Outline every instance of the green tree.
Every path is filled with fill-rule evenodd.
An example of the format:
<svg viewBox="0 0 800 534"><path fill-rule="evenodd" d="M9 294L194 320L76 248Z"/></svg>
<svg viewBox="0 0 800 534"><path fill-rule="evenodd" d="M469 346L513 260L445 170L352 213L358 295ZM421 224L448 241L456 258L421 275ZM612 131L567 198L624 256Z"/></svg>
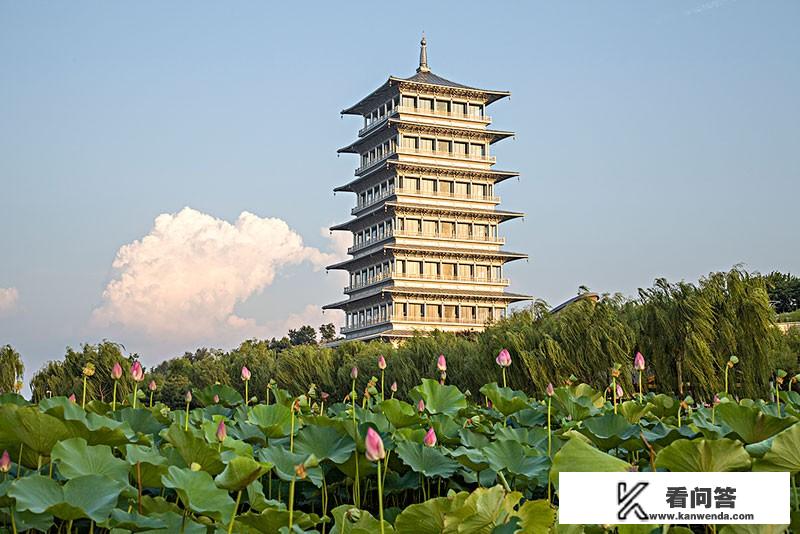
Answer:
<svg viewBox="0 0 800 534"><path fill-rule="evenodd" d="M0 393L5 393L14 392L16 383L22 380L24 370L24 366L20 354L9 345L0 347Z"/></svg>
<svg viewBox="0 0 800 534"><path fill-rule="evenodd" d="M317 335L316 330L311 326L305 325L296 330L293 329L289 330L288 335L291 345L295 346L300 345L313 345L317 343Z"/></svg>
<svg viewBox="0 0 800 534"><path fill-rule="evenodd" d="M320 325L319 330L321 342L326 343L333 342L336 338L336 329L334 323L328 323L326 324Z"/></svg>
<svg viewBox="0 0 800 534"><path fill-rule="evenodd" d="M763 277L769 297L770 301L778 313L785 313L794 311L800 309L800 278L789 273L773 272Z"/></svg>

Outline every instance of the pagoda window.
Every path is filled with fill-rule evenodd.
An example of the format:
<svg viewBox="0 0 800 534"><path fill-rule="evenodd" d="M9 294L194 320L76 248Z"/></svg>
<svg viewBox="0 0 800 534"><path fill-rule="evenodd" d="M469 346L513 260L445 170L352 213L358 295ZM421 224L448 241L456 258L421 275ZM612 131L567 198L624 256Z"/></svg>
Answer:
<svg viewBox="0 0 800 534"><path fill-rule="evenodd" d="M435 319L437 319L441 317L440 305L430 304L426 306L426 316Z"/></svg>
<svg viewBox="0 0 800 534"><path fill-rule="evenodd" d="M474 307L472 306L461 306L461 317L465 319L466 320L473 320L475 314Z"/></svg>
<svg viewBox="0 0 800 534"><path fill-rule="evenodd" d="M402 140L402 145L404 148L417 149L419 142L419 137L412 137L403 135Z"/></svg>
<svg viewBox="0 0 800 534"><path fill-rule="evenodd" d="M428 220L423 220L422 225L422 230L424 234L429 236L436 235L437 224L436 221Z"/></svg>
<svg viewBox="0 0 800 534"><path fill-rule="evenodd" d="M467 153L467 143L463 142L455 142L454 145L454 151L453 151L455 155L466 155Z"/></svg>
<svg viewBox="0 0 800 534"><path fill-rule="evenodd" d="M414 319L421 318L419 317L424 317L422 304L412 303L407 304L408 313L408 317Z"/></svg>
<svg viewBox="0 0 800 534"><path fill-rule="evenodd" d="M501 319L505 317L506 313L506 309L504 308L495 308L495 318L497 319Z"/></svg>
<svg viewBox="0 0 800 534"><path fill-rule="evenodd" d="M416 97L403 95L402 98L402 105L405 107L412 108L416 108Z"/></svg>
<svg viewBox="0 0 800 534"><path fill-rule="evenodd" d="M451 153L452 145L453 144L449 141L443 140L437 140L437 151L445 153Z"/></svg>
<svg viewBox="0 0 800 534"><path fill-rule="evenodd" d="M386 220L386 229L387 235L392 235L392 224L393 224L392 220L388 220L387 222Z"/></svg>
<svg viewBox="0 0 800 534"><path fill-rule="evenodd" d="M453 305L444 305L444 318L452 320L458 318L458 310L457 306Z"/></svg>
<svg viewBox="0 0 800 534"><path fill-rule="evenodd" d="M484 184L472 184L472 192L473 196L478 198L482 198L486 196L486 185Z"/></svg>
<svg viewBox="0 0 800 534"><path fill-rule="evenodd" d="M469 223L462 223L458 222L457 225L457 236L461 238L468 238L471 234L471 229Z"/></svg>
<svg viewBox="0 0 800 534"><path fill-rule="evenodd" d="M484 157L486 152L486 146L483 144L476 144L474 143L470 145L470 155L478 157Z"/></svg>
<svg viewBox="0 0 800 534"><path fill-rule="evenodd" d="M489 235L494 238L495 237L497 236L497 226L495 225L489 225Z"/></svg>
<svg viewBox="0 0 800 534"><path fill-rule="evenodd" d="M436 108L437 112L444 113L449 113L450 111L450 101L442 100L437 100L436 103Z"/></svg>
<svg viewBox="0 0 800 534"><path fill-rule="evenodd" d="M433 152L434 150L434 139L428 138L421 138L420 141L420 150L426 151L429 152Z"/></svg>
<svg viewBox="0 0 800 534"><path fill-rule="evenodd" d="M483 117L483 108L481 105L477 104L469 104L469 114L472 116L479 117Z"/></svg>
<svg viewBox="0 0 800 534"><path fill-rule="evenodd" d="M460 277L464 279L471 280L474 278L474 266L470 264L460 264L459 267L459 273Z"/></svg>
<svg viewBox="0 0 800 534"><path fill-rule="evenodd" d="M502 267L500 266L494 266L492 267L493 279L496 280L501 280L502 278Z"/></svg>
<svg viewBox="0 0 800 534"><path fill-rule="evenodd" d="M454 279L456 276L456 264L452 263L442 263L442 277L446 279Z"/></svg>
<svg viewBox="0 0 800 534"><path fill-rule="evenodd" d="M468 196L469 188L469 183L465 182L455 182L455 194L461 196Z"/></svg>
<svg viewBox="0 0 800 534"><path fill-rule="evenodd" d="M421 274L422 265L420 261L406 261L406 266L407 270L406 274L412 275L417 275Z"/></svg>
<svg viewBox="0 0 800 534"><path fill-rule="evenodd" d="M401 275L405 273L405 260L398 259L396 260L395 269L396 273Z"/></svg>
<svg viewBox="0 0 800 534"><path fill-rule="evenodd" d="M439 182L440 191L445 194L449 194L448 195L453 193L454 183L451 181L444 181L444 180Z"/></svg>
<svg viewBox="0 0 800 534"><path fill-rule="evenodd" d="M436 188L435 186L436 184L435 180L423 178L421 181L421 190L428 193L435 192Z"/></svg>
<svg viewBox="0 0 800 534"><path fill-rule="evenodd" d="M466 116L467 112L467 104L463 102L453 102L453 106L452 111L455 114L463 116Z"/></svg>
<svg viewBox="0 0 800 534"><path fill-rule="evenodd" d="M483 225L478 224L474 226L474 234L476 239L482 239L488 237L488 225Z"/></svg>
<svg viewBox="0 0 800 534"><path fill-rule="evenodd" d="M455 224L451 221L443 221L440 223L441 235L444 237L453 237L455 232L454 231Z"/></svg>
<svg viewBox="0 0 800 534"><path fill-rule="evenodd" d="M423 111L433 111L433 99L429 98L420 98L419 101L419 109Z"/></svg>
<svg viewBox="0 0 800 534"><path fill-rule="evenodd" d="M427 276L438 276L439 272L439 264L435 262L425 262L424 267L424 274Z"/></svg>
<svg viewBox="0 0 800 534"><path fill-rule="evenodd" d="M476 265L476 278L480 280L489 280L489 265Z"/></svg>
<svg viewBox="0 0 800 534"><path fill-rule="evenodd" d="M491 318L492 308L486 307L478 307L478 313L477 318L479 322L485 322Z"/></svg>
<svg viewBox="0 0 800 534"><path fill-rule="evenodd" d="M406 218L406 230L410 233L415 234L419 234L422 228L420 219L414 219Z"/></svg>

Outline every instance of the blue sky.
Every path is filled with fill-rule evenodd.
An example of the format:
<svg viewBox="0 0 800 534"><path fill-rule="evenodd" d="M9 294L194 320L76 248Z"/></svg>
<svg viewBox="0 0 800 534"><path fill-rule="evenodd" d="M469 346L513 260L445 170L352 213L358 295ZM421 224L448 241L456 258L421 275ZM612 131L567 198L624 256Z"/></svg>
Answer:
<svg viewBox="0 0 800 534"><path fill-rule="evenodd" d="M65 346L111 338L142 354L147 364L204 345L228 347L246 335L276 335L296 323L321 321L317 306L342 298L342 275L319 270L343 245L320 229L347 219L354 198L331 190L351 178L356 159L335 153L355 137L360 121L337 113L382 83L389 74L409 76L416 67L420 32L426 31L431 70L456 82L512 91L512 98L492 105L493 127L517 131L517 137L494 145L499 168L519 170L522 177L497 186L505 208L528 212L525 220L504 224L509 249L529 253L532 259L507 266L513 289L557 303L575 294L578 286L631 295L657 277L689 280L740 263L753 270L800 271L800 250L796 219L800 185L800 4L791 1L689 0L669 2L432 2L427 5L370 2L268 3L256 2L1 2L0 16L0 290L0 343L12 343L23 355L30 375L42 362L62 356ZM148 294L154 280L176 281L167 288ZM285 247L266 245L273 236Z"/></svg>

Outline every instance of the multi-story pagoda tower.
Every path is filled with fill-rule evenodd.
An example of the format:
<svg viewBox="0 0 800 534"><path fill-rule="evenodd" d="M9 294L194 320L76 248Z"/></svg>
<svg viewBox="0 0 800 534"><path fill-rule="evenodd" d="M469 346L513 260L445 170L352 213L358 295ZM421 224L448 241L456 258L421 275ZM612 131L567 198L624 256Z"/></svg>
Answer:
<svg viewBox="0 0 800 534"><path fill-rule="evenodd" d="M353 257L327 268L349 271L348 299L325 307L346 311L346 324L340 329L347 339L395 339L412 336L415 330L475 331L504 316L509 303L531 298L504 291L509 282L503 275L503 264L528 255L500 250L505 241L498 233L499 224L524 214L497 209L500 200L495 194L495 184L519 173L492 169L496 159L490 155L490 146L514 133L489 129L488 105L511 94L507 92L479 89L452 82L432 73L427 63L426 41L423 35L418 72L409 78L390 77L384 84L341 114L362 115L364 122L356 141L338 152L358 154L360 163L353 180L335 190L355 193L358 202L351 212L354 218L330 229L353 232L353 245L347 251Z"/></svg>

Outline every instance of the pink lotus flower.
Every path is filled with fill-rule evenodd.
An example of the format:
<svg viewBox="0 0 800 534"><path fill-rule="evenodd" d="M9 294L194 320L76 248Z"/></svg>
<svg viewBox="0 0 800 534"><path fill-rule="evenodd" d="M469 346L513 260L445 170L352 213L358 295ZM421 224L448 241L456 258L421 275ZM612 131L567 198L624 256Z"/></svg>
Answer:
<svg viewBox="0 0 800 534"><path fill-rule="evenodd" d="M134 381L138 382L142 382L144 379L144 372L142 366L139 361L135 361L131 367L131 375Z"/></svg>
<svg viewBox="0 0 800 534"><path fill-rule="evenodd" d="M437 367L439 371L443 372L447 370L447 367L446 360L443 354L440 354L437 361Z"/></svg>
<svg viewBox="0 0 800 534"><path fill-rule="evenodd" d="M213 402L216 404L218 404L220 400L218 393L213 396Z"/></svg>
<svg viewBox="0 0 800 534"><path fill-rule="evenodd" d="M0 458L0 472L5 473L9 472L11 465L11 461L10 456L7 450L5 450Z"/></svg>
<svg viewBox="0 0 800 534"><path fill-rule="evenodd" d="M241 370L241 379L244 381L249 381L251 377L251 373L249 369L245 366L243 366Z"/></svg>
<svg viewBox="0 0 800 534"><path fill-rule="evenodd" d="M395 381L391 384L390 389L393 392L397 392L398 387L396 381Z"/></svg>
<svg viewBox="0 0 800 534"><path fill-rule="evenodd" d="M386 369L387 365L385 357L382 355L381 355L378 360L378 365L379 369L384 370Z"/></svg>
<svg viewBox="0 0 800 534"><path fill-rule="evenodd" d="M624 392L620 384L617 384L616 387L616 392L617 398L622 398L624 394Z"/></svg>
<svg viewBox="0 0 800 534"><path fill-rule="evenodd" d="M552 397L554 394L554 388L552 383L548 383L547 387L546 388L546 393L548 397Z"/></svg>
<svg viewBox="0 0 800 534"><path fill-rule="evenodd" d="M227 436L227 430L225 425L224 420L220 420L216 431L216 435L217 439L219 442L223 442Z"/></svg>
<svg viewBox="0 0 800 534"><path fill-rule="evenodd" d="M417 404L417 407L418 411L420 414L424 412L425 410L425 404L423 399L420 399Z"/></svg>
<svg viewBox="0 0 800 534"><path fill-rule="evenodd" d="M716 393L713 398L713 405L717 405L720 404L721 400Z"/></svg>
<svg viewBox="0 0 800 534"><path fill-rule="evenodd" d="M148 386L148 389L151 391L156 391L157 387L157 385L155 381L153 380L151 380Z"/></svg>
<svg viewBox="0 0 800 534"><path fill-rule="evenodd" d="M634 368L639 371L643 371L645 368L645 361L643 355L639 352L637 352L635 356L634 363Z"/></svg>
<svg viewBox="0 0 800 534"><path fill-rule="evenodd" d="M350 374L350 376L352 380L356 380L358 376L358 368L354 366L355 367L352 367Z"/></svg>
<svg viewBox="0 0 800 534"><path fill-rule="evenodd" d="M512 362L510 354L507 349L503 348L499 353L496 358L496 363L501 367L509 367Z"/></svg>
<svg viewBox="0 0 800 534"><path fill-rule="evenodd" d="M76 401L76 397L74 393L68 397L69 401L73 402L74 404Z"/></svg>
<svg viewBox="0 0 800 534"><path fill-rule="evenodd" d="M366 452L365 455L368 460L375 462L384 459L386 455L383 442L379 434L371 427L369 427L366 434L365 443Z"/></svg>
<svg viewBox="0 0 800 534"><path fill-rule="evenodd" d="M190 390L186 392L185 396L185 400L187 404L192 402L192 394Z"/></svg>
<svg viewBox="0 0 800 534"><path fill-rule="evenodd" d="M430 447L434 447L437 442L437 437L435 431L431 426L426 434L423 440L424 445Z"/></svg>
<svg viewBox="0 0 800 534"><path fill-rule="evenodd" d="M123 371L122 367L117 361L112 368L111 375L114 380L118 380L122 377Z"/></svg>
<svg viewBox="0 0 800 534"><path fill-rule="evenodd" d="M329 393L323 391L320 395L322 401L327 401L330 395L329 394Z"/></svg>

